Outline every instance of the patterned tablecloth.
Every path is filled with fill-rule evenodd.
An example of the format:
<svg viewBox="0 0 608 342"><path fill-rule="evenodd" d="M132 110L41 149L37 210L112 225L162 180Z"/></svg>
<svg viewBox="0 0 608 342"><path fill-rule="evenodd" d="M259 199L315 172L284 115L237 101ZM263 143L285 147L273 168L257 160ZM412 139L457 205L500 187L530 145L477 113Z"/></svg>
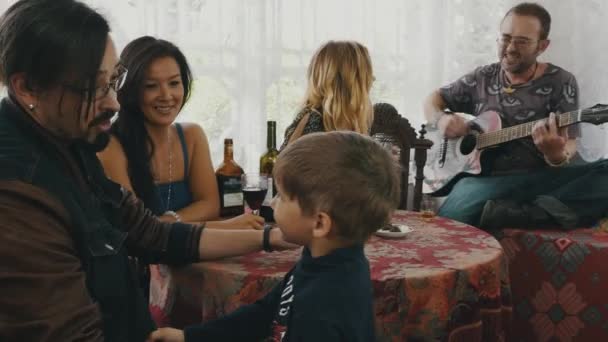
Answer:
<svg viewBox="0 0 608 342"><path fill-rule="evenodd" d="M549 230L533 230L507 229L497 234L504 249L508 260L511 277L512 299L514 309L512 336L514 341L608 341L608 242L608 219L603 224L592 229L579 229L568 232Z"/></svg>
<svg viewBox="0 0 608 342"><path fill-rule="evenodd" d="M374 236L366 245L365 251L370 262L374 293L377 341L433 340L454 341L502 341L510 328L511 302L506 262L500 245L491 235L470 226L444 218L423 218L420 214L411 212L397 212L393 220L408 225L415 230L402 239L385 239ZM152 273L150 308L159 326L171 325L176 327L217 318L245 304L251 303L266 294L293 265L300 255L301 250L267 253L262 252L220 261L198 263L180 269L172 270L165 266L153 266Z"/></svg>

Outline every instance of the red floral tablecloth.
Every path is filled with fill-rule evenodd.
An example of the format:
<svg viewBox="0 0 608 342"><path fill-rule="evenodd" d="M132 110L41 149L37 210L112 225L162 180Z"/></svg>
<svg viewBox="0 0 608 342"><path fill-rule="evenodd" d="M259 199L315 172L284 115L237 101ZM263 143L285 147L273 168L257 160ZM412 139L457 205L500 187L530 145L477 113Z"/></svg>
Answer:
<svg viewBox="0 0 608 342"><path fill-rule="evenodd" d="M416 212L396 212L393 220L408 225L415 230L402 239L383 239L375 236L366 244L365 251L370 262L374 293L377 341L432 340L455 341L500 341L505 339L505 331L509 331L511 307L507 267L500 244L491 235L470 226L444 218L424 218ZM220 261L198 263L176 270L170 270L165 266L154 266L152 270L151 295L151 310L158 324L178 327L219 317L260 298L278 283L299 257L301 250L273 253L262 252Z"/></svg>
<svg viewBox="0 0 608 342"><path fill-rule="evenodd" d="M549 230L533 230L507 229L497 234L507 256L511 276L512 302L514 307L512 336L514 341L608 341L608 220L603 227L595 227L591 229L579 229L568 232Z"/></svg>

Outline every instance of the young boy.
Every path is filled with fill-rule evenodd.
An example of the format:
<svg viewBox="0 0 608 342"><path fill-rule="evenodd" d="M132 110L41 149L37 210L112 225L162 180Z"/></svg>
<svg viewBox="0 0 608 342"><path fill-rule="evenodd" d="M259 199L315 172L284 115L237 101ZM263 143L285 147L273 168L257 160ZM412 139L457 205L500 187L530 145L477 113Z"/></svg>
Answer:
<svg viewBox="0 0 608 342"><path fill-rule="evenodd" d="M369 236L388 221L399 200L399 183L398 172L390 155L378 144L367 137L356 133L342 131L310 134L298 139L281 152L274 169L277 192L272 204L276 221L283 233L286 241L305 246L302 257L281 283L262 299L251 305L245 306L222 318L199 325L187 327L184 331L163 327L150 335L150 341L268 341L350 341L374 341L374 319L369 265L362 246Z"/></svg>

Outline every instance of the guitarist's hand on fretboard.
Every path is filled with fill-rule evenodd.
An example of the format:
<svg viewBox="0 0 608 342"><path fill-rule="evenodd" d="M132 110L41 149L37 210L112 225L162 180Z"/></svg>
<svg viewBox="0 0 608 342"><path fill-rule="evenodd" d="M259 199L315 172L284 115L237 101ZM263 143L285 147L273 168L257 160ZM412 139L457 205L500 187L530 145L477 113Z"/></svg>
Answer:
<svg viewBox="0 0 608 342"><path fill-rule="evenodd" d="M532 137L535 145L544 155L548 161L554 164L558 164L561 163L568 158L568 151L566 150L566 146L568 139L567 127L558 128L556 121L556 117L554 113L551 113L547 121L539 121L533 126Z"/></svg>
<svg viewBox="0 0 608 342"><path fill-rule="evenodd" d="M460 137L465 135L469 133L469 126L466 120L460 116L456 114L443 114L440 118L437 124L438 127L443 136L450 139Z"/></svg>

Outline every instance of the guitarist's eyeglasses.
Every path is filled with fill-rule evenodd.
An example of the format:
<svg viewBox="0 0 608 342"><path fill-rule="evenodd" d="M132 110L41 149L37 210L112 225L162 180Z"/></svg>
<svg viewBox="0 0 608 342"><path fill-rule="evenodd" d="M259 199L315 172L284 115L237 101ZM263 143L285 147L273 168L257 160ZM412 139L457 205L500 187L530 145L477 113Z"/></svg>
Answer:
<svg viewBox="0 0 608 342"><path fill-rule="evenodd" d="M511 43L513 43L515 47L520 48L524 48L535 42L539 41L537 40L533 40L528 38L520 37L512 37L508 35L502 35L497 38L497 43L504 46L508 46Z"/></svg>

